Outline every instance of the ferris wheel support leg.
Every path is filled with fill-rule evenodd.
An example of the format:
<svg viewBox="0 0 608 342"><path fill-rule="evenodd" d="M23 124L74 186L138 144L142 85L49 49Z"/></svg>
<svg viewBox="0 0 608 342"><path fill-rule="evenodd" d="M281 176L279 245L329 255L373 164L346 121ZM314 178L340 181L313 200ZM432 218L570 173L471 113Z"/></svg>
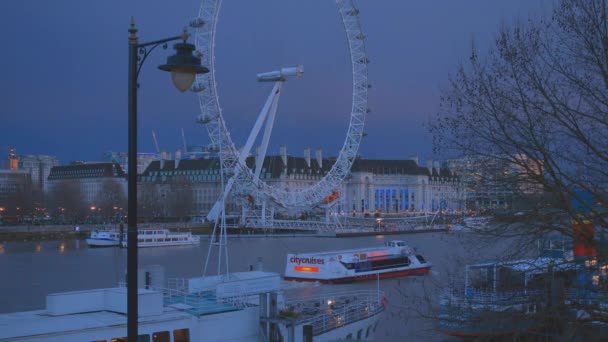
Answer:
<svg viewBox="0 0 608 342"><path fill-rule="evenodd" d="M282 82L276 82L272 92L268 98L262 109L242 150L239 156L238 163L237 165L242 165L249 154L265 120L267 119L271 107L275 97L278 93Z"/></svg>
<svg viewBox="0 0 608 342"><path fill-rule="evenodd" d="M217 220L221 210L221 201L226 199L234 183L234 177L238 176L239 172L239 165L242 165L249 154L264 122L265 122L267 118L275 98L280 92L282 82L276 82L272 91L259 114L252 130L240 154L234 170L234 176L229 179L226 185L222 196L214 205L207 216L208 220Z"/></svg>
<svg viewBox="0 0 608 342"><path fill-rule="evenodd" d="M256 156L256 165L254 177L258 180L261 171L266 154L267 150L275 119L279 99L283 81L278 81L275 86L272 93L270 94L269 99L272 98L272 103L270 107L270 112L266 120L264 133L261 144L259 156Z"/></svg>
<svg viewBox="0 0 608 342"><path fill-rule="evenodd" d="M222 193L222 197L219 198L214 205L207 215L207 219L210 221L218 221L220 214L224 209L223 207L223 203L228 196L229 193L234 183L234 179L230 178L224 188L224 192Z"/></svg>
<svg viewBox="0 0 608 342"><path fill-rule="evenodd" d="M263 200L262 203L262 209L261 222L264 226L266 223L266 200Z"/></svg>

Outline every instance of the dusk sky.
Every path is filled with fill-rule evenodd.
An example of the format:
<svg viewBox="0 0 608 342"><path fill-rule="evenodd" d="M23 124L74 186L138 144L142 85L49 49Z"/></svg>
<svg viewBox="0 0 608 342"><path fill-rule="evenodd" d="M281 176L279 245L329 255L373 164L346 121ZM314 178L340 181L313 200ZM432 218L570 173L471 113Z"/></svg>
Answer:
<svg viewBox="0 0 608 342"><path fill-rule="evenodd" d="M127 32L130 15L135 17L141 42L179 34L186 23L198 13L199 1L140 0L136 1L6 0L0 2L0 40L3 44L0 60L4 69L0 78L0 147L16 147L18 153L56 155L63 163L75 160L101 160L104 151L127 151ZM239 144L243 144L272 85L256 83L255 73L304 64L305 78L287 81L281 98L269 153L276 154L280 145L286 144L290 155L301 156L305 147L323 148L325 156L334 155L343 144L351 105L351 70L345 34L333 0L225 0L218 27L216 58L220 100L233 138ZM431 120L438 108L440 89L459 62L469 57L472 39L482 52L490 47L500 26L548 12L553 0L360 0L361 17L367 40L371 89L369 99L370 114L365 129L368 133L360 149L362 157L394 159L417 155L423 158L431 157L431 138L423 125ZM139 140L141 152L154 152L151 131L155 129L162 150L173 151L181 146L181 127L185 130L188 144L206 145L209 141L205 130L193 122L199 113L197 96L193 92L180 93L173 87L168 74L156 69L173 50L157 49L147 60L140 76L139 105Z"/></svg>

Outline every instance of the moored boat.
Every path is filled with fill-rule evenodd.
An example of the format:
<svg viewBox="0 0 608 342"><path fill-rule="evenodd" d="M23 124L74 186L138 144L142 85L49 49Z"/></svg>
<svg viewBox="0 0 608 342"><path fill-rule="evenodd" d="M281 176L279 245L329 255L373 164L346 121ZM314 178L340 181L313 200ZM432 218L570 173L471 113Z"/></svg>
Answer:
<svg viewBox="0 0 608 342"><path fill-rule="evenodd" d="M193 245L198 245L200 242L200 238L191 234L190 232L173 232L167 229L145 228L143 229L138 229L138 247L155 247L170 246ZM127 247L128 243L126 233L122 243L122 247Z"/></svg>
<svg viewBox="0 0 608 342"><path fill-rule="evenodd" d="M139 313L138 325L139 341L242 341L246 342L271 341L331 341L356 338L373 340L375 331L386 304L382 293L374 291L361 291L305 297L290 297L283 288L279 274L259 271L239 272L227 275L184 279L174 279L164 282L164 270L157 268L143 268L138 274L144 281L138 291ZM46 300L46 308L40 310L0 314L0 341L60 341L64 342L91 341L127 341L127 290L123 285L117 287L49 294Z"/></svg>
<svg viewBox="0 0 608 342"><path fill-rule="evenodd" d="M85 239L89 247L113 247L120 246L121 242L121 232L117 229L96 229L91 232L89 238Z"/></svg>
<svg viewBox="0 0 608 342"><path fill-rule="evenodd" d="M441 298L437 329L441 334L467 338L495 337L503 335L516 335L544 329L547 322L544 318L547 313L557 310L558 303L563 299L565 289L570 287L577 271L577 267L572 261L572 252L566 238L555 236L539 243L541 253L539 257L506 261L493 261L465 266L464 287L449 287Z"/></svg>
<svg viewBox="0 0 608 342"><path fill-rule="evenodd" d="M288 254L284 279L299 281L318 281L322 283L338 283L415 275L423 275L429 272L432 265L415 249L408 246L403 240L387 241L384 247L354 249L317 253L295 254Z"/></svg>

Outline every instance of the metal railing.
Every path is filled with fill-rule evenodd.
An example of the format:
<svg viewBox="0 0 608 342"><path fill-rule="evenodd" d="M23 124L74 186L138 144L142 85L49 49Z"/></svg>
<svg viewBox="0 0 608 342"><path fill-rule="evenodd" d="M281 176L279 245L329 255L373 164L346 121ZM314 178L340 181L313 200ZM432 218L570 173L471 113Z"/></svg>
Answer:
<svg viewBox="0 0 608 342"><path fill-rule="evenodd" d="M465 304L476 304L499 305L510 305L518 303L533 301L542 297L543 291L539 290L517 291L496 291L470 290L466 292L462 290L449 289L442 297L442 300L446 300L454 305Z"/></svg>
<svg viewBox="0 0 608 342"><path fill-rule="evenodd" d="M587 289L575 288L571 288L568 292L566 303L569 304L575 304L582 305L588 307L594 307L600 310L605 312L608 308L608 291L604 290L600 290L596 291Z"/></svg>
<svg viewBox="0 0 608 342"><path fill-rule="evenodd" d="M383 293L376 291L354 291L350 292L343 292L329 293L318 296L303 296L292 298L286 300L285 309L296 315L296 324L310 324L313 328L313 335L318 335L326 332L379 314L383 312L387 303Z"/></svg>
<svg viewBox="0 0 608 342"><path fill-rule="evenodd" d="M252 306L250 296L234 296L218 298L214 291L207 291L192 293L188 292L184 279L175 278L168 281L169 287L164 288L151 286L148 289L161 292L163 297L163 303L166 307L170 305L174 308L185 311L195 315L200 315L237 310ZM126 287L126 282L120 282L118 287Z"/></svg>

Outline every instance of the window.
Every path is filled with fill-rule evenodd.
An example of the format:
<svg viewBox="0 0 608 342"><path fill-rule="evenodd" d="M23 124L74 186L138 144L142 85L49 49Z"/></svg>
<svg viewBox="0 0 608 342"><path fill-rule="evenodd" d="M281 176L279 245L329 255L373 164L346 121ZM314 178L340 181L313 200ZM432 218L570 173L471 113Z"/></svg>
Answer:
<svg viewBox="0 0 608 342"><path fill-rule="evenodd" d="M357 333L357 340L360 340L362 335L362 329L359 329Z"/></svg>
<svg viewBox="0 0 608 342"><path fill-rule="evenodd" d="M157 332L153 333L152 338L152 342L171 342L170 338L170 334L169 331L164 331L162 332Z"/></svg>
<svg viewBox="0 0 608 342"><path fill-rule="evenodd" d="M423 256L419 255L416 255L416 257L421 264L426 263L426 261Z"/></svg>
<svg viewBox="0 0 608 342"><path fill-rule="evenodd" d="M347 341L348 340L352 339L352 333L349 333L346 337Z"/></svg>
<svg viewBox="0 0 608 342"><path fill-rule="evenodd" d="M189 331L189 329L179 329L173 331L173 338L174 342L190 342Z"/></svg>

